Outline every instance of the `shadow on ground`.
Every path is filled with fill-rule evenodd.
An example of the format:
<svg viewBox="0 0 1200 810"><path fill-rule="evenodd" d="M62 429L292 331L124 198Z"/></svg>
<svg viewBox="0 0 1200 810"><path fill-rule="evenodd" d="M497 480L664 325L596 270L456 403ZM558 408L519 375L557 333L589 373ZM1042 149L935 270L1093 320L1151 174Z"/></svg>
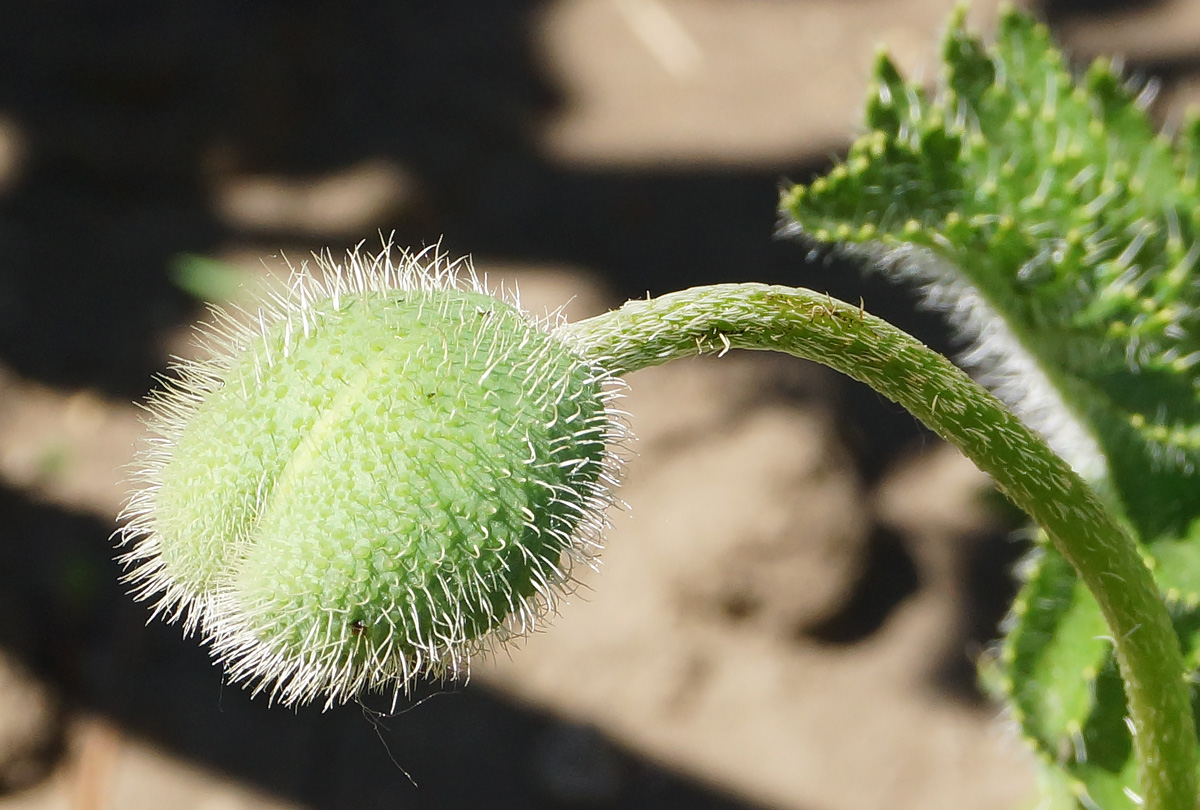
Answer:
<svg viewBox="0 0 1200 810"><path fill-rule="evenodd" d="M459 0L426 4L366 0L351 5L214 2L166 5L136 0L98 5L59 0L13 10L0 31L0 115L19 131L23 160L0 205L0 360L27 377L70 388L92 387L126 398L141 395L161 362L161 335L196 315L196 306L169 282L164 269L181 253L204 253L235 240L260 245L294 244L300 234L239 231L213 211L210 179L218 172L312 175L384 156L414 175L418 201L371 224L405 244L431 243L444 234L447 246L514 261L558 262L593 270L620 296L637 296L717 281L751 280L811 286L866 305L942 351L955 348L938 317L913 309L911 296L831 256L809 256L804 246L774 238L780 178L802 181L827 168L836 143L770 168L700 165L636 171L586 170L555 164L537 152L529 133L564 101L537 64L531 30L545 3L526 0L484 4ZM746 807L668 773L596 736L478 690L433 699L377 727L359 707L293 713L249 703L240 692L224 691L204 652L161 625L143 626L147 611L122 597L105 524L32 503L18 492L0 492L0 641L61 689L71 704L109 713L117 722L176 751L267 789L323 808L384 806L402 796L406 807ZM926 437L905 413L863 388L845 383L843 422L865 482L872 483L900 449ZM815 636L849 644L874 632L916 581L890 590L869 587ZM989 601L966 632L980 644L991 637L995 606ZM879 538L879 566L911 570L894 541ZM981 574L984 592L1008 593L1002 565ZM547 773L572 773L597 802ZM970 673L955 671L948 691L970 691ZM392 757L422 785L415 791Z"/></svg>

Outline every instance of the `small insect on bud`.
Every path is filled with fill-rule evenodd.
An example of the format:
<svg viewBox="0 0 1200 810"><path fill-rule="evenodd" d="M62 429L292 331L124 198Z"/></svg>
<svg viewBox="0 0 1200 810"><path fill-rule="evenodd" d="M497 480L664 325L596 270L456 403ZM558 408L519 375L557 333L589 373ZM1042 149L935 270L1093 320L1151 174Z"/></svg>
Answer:
<svg viewBox="0 0 1200 810"><path fill-rule="evenodd" d="M156 600L155 612L202 634L232 678L287 704L343 701L364 690L401 690L417 675L448 676L463 671L472 655L529 632L572 582L572 566L594 555L619 467L609 445L623 433L610 403L614 393L606 372L516 306L487 294L469 267L428 253L391 258L387 252L371 259L352 252L344 265L319 258L318 273L296 272L287 288L264 294L250 323L217 310L204 334L212 359L181 363L148 404L152 437L139 457L138 486L122 516L123 561L137 598Z"/></svg>

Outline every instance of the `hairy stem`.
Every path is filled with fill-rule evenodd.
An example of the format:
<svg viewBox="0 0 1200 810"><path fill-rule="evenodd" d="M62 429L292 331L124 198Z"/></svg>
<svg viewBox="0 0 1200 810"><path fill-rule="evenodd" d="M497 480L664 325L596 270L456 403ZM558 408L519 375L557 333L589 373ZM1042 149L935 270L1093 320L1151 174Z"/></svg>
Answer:
<svg viewBox="0 0 1200 810"><path fill-rule="evenodd" d="M904 332L856 307L807 290L756 284L726 284L692 289L650 300L631 302L612 312L558 329L558 334L615 373L622 374L683 357L737 348L780 351L829 365L902 405L971 460L1044 529L1096 598L1111 631L1133 722L1142 796L1147 810L1194 810L1196 803L1196 739L1182 656L1169 616L1133 540L1091 488L998 400L945 359Z"/></svg>

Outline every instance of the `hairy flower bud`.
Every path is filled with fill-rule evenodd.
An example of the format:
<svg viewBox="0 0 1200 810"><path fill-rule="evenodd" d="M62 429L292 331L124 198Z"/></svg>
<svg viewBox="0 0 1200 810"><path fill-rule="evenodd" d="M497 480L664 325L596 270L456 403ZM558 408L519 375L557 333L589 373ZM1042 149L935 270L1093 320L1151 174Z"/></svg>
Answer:
<svg viewBox="0 0 1200 810"><path fill-rule="evenodd" d="M604 369L584 360L548 327L485 292L469 268L460 288L456 270L438 257L405 255L394 265L386 253L370 261L352 253L344 266L321 258L319 276L298 272L287 288L264 296L251 326L219 311L208 332L213 359L184 363L148 404L154 438L141 456L140 483L124 514L125 563L139 599L157 599L155 611L203 634L232 677L285 703L342 701L365 689L401 689L417 674L447 675L462 671L471 655L529 630L571 583L571 565L588 559L596 546L617 464L607 445L620 434Z"/></svg>

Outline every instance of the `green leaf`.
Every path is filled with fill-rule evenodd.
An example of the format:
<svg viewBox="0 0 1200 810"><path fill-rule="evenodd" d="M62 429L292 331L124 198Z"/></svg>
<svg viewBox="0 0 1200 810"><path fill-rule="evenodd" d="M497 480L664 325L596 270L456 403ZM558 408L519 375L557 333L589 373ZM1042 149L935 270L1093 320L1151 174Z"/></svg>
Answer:
<svg viewBox="0 0 1200 810"><path fill-rule="evenodd" d="M223 262L192 254L180 254L173 259L168 268L169 277L179 288L201 301L212 303L226 302L234 298L245 279L244 274Z"/></svg>
<svg viewBox="0 0 1200 810"><path fill-rule="evenodd" d="M986 682L993 693L1006 699L1045 769L1043 789L1056 798L1046 806L1136 810L1137 767L1127 723L1127 704L1105 626L1094 599L1080 584L1067 562L1048 544L1042 544L1023 566L1026 580L1013 606L1009 630L999 656L998 672L987 672ZM1188 662L1194 669L1200 656L1200 611L1192 597L1188 606L1181 602L1173 620ZM1172 548L1173 578L1176 585L1200 572L1194 544L1175 543ZM1200 710L1193 694L1193 712Z"/></svg>
<svg viewBox="0 0 1200 810"><path fill-rule="evenodd" d="M962 8L954 14L942 51L946 67L932 92L905 82L886 55L879 55L866 108L866 132L827 176L784 193L781 208L805 237L874 258L888 274L923 285L932 300L945 306L976 345L969 358L1005 398L1101 491L1142 543L1143 554L1169 604L1185 655L1194 669L1200 662L1200 274L1200 117L1190 117L1173 140L1156 133L1138 93L1103 59L1081 73L1071 70L1043 25L1013 9L1003 12L993 44L966 30ZM1065 561L1048 545L1039 550L1009 620L998 669L986 677L1011 702L1013 714L1045 764L1046 807L1135 808L1136 773L1125 698L1099 608Z"/></svg>
<svg viewBox="0 0 1200 810"><path fill-rule="evenodd" d="M1180 537L1200 509L1195 471L1200 464L1200 391L1194 375L1200 364L1200 289L1193 272L1200 255L1200 199L1197 193L1199 127L1186 125L1176 145L1155 133L1138 100L1106 61L1097 61L1077 82L1043 26L1011 10L1001 18L996 44L988 46L966 30L959 11L942 48L948 66L934 95L903 81L886 55L878 57L866 117L869 131L853 145L845 162L807 187L794 187L783 196L783 209L810 239L861 247L896 270L933 286L931 294L959 313L996 367L986 370L1006 380L1005 394L1058 442L1058 449L1114 495L1114 502L1146 541ZM1058 428L1076 426L1066 439Z"/></svg>
<svg viewBox="0 0 1200 810"><path fill-rule="evenodd" d="M1037 550L1036 557L1025 563L1031 572L1013 606L1011 618L1013 624L1000 654L1004 677L1000 683L1027 735L1044 757L1061 763L1078 757L1083 747L1082 731L1095 705L1095 680L1111 655L1112 644L1106 639L1107 629L1095 600L1076 578L1068 563L1047 544Z"/></svg>

